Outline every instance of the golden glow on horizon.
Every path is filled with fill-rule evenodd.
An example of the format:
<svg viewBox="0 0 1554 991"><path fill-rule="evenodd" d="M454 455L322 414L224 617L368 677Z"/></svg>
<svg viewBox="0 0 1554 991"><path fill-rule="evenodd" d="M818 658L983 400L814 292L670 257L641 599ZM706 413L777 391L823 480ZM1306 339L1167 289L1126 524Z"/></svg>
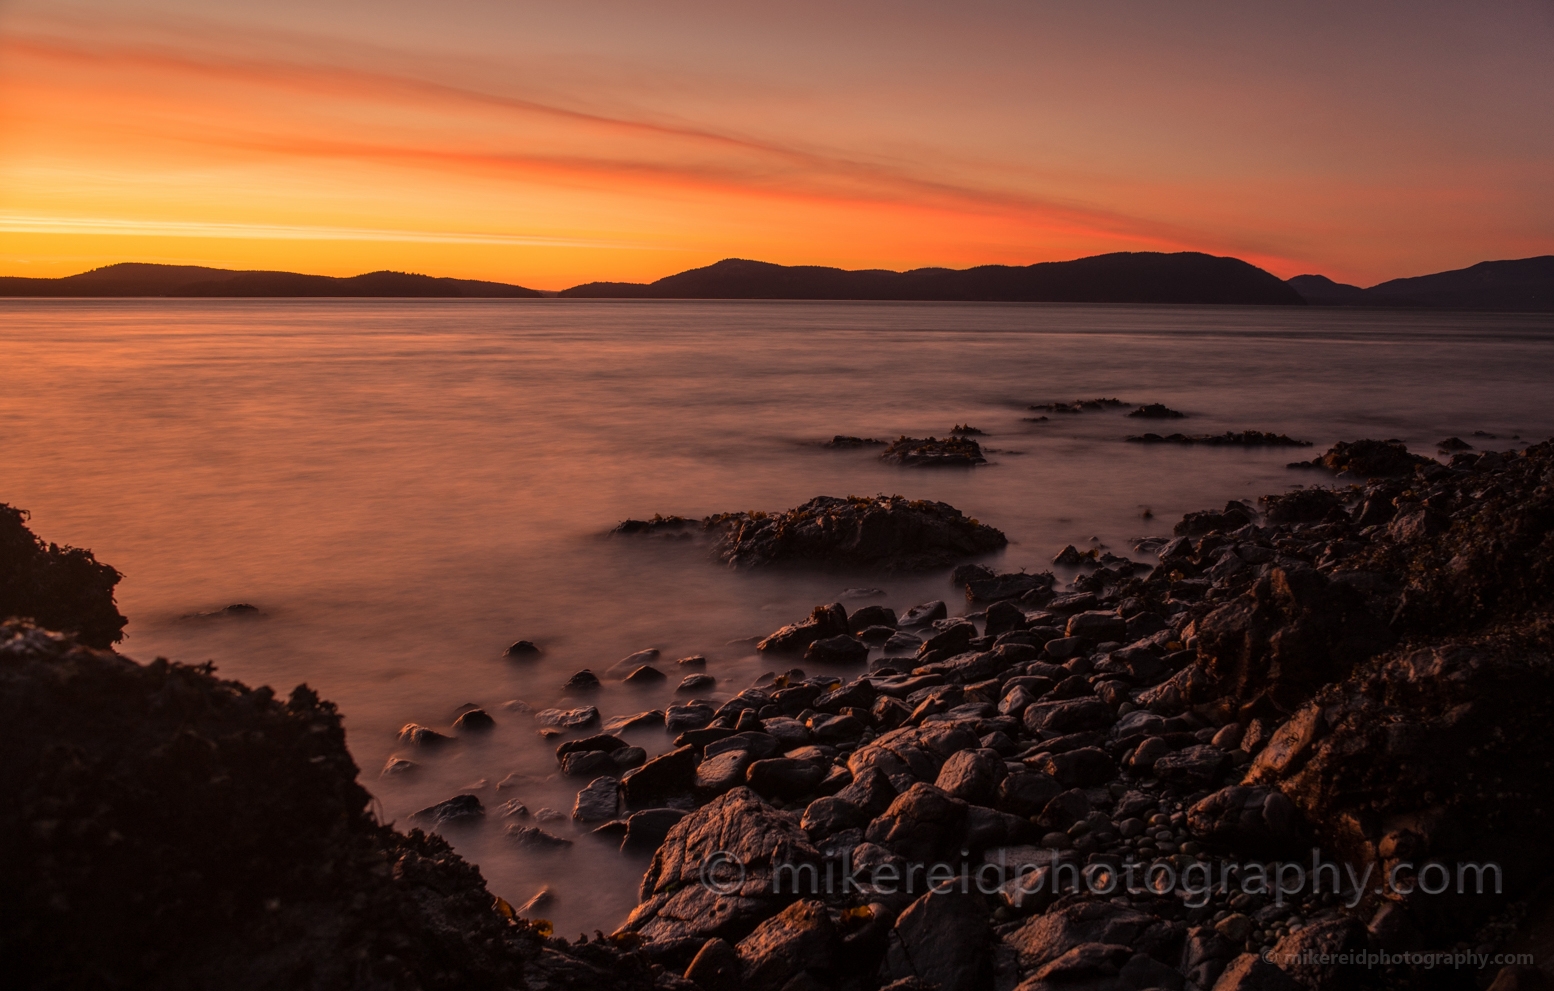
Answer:
<svg viewBox="0 0 1554 991"><path fill-rule="evenodd" d="M593 279L643 281L729 256L855 268L1024 264L1118 250L1197 250L1236 255L1286 276L1309 270L1367 273L1419 249L1419 197L1427 197L1441 221L1508 248L1500 256L1554 249L1548 230L1493 224L1501 208L1473 182L1453 190L1438 177L1401 176L1387 189L1291 174L1181 175L1183 148L1160 149L1154 164L1126 159L1128 135L1100 137L1071 163L1052 152L1039 162L1004 153L997 132L960 143L879 125L886 133L849 139L843 110L795 128L792 107L760 112L765 96L731 92L727 106L692 107L682 98L631 102L632 87L507 81L497 62L316 42L275 31L228 32L192 21L180 28L28 15L0 26L0 274L58 276L124 260L292 270L339 275L389 268L557 289ZM1391 229L1345 227L1357 195L1369 198L1364 211L1390 210ZM1500 179L1517 182L1541 160L1498 164ZM1055 129L1037 145L1078 141ZM1107 170L1082 167L1097 154L1116 164Z"/></svg>

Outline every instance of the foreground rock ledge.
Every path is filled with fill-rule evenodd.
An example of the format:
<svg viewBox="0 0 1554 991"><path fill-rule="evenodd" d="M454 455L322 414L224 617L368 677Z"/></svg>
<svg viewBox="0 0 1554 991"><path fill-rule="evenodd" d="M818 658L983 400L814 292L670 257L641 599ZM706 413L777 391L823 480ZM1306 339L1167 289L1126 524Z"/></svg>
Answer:
<svg viewBox="0 0 1554 991"><path fill-rule="evenodd" d="M651 520L625 520L614 529L618 535L689 536L698 532L711 536L714 556L734 566L756 566L790 561L901 570L928 570L1003 548L1009 542L1001 531L969 518L947 503L882 495L871 498L822 496L782 513L747 512L718 514L696 521L681 517L656 517Z"/></svg>

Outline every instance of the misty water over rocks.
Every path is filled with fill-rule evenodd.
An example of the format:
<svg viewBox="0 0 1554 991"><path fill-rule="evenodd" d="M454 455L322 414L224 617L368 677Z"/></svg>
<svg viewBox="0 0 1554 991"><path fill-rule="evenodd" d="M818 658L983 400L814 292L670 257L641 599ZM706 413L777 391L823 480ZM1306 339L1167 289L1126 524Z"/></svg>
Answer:
<svg viewBox="0 0 1554 991"><path fill-rule="evenodd" d="M597 726L546 741L528 710L597 708L600 722L700 697L717 705L773 669L854 672L854 667L756 656L755 642L826 602L906 608L942 598L952 614L971 608L941 570L895 574L788 567L730 571L694 542L610 538L624 518L786 510L819 495L894 495L943 501L1008 535L1009 547L982 560L998 571L1043 570L1065 544L1135 556L1129 538L1166 534L1181 514L1321 480L1284 466L1352 437L1398 437L1427 455L1444 436L1499 450L1554 433L1546 403L1554 321L1530 317L1165 308L953 305L499 302L9 302L0 306L7 370L0 406L10 454L0 500L31 509L37 531L87 547L122 570L127 654L215 662L223 675L284 690L304 680L345 712L349 746L389 821L462 794L480 795L484 817L449 816L439 828L515 906L549 883L559 932L614 928L634 906L646 856L581 842L551 850L520 846L503 831L502 805L516 800L547 833L574 838L571 811L583 779L560 774L554 747ZM825 448L831 437L944 437L958 424L975 425L987 466L930 469L881 462L878 447ZM1315 450L1128 444L1130 410L1156 402L1187 415L1172 426L1191 436L1258 430L1315 442ZM640 650L668 679L622 681L608 669ZM663 727L619 730L619 737L648 756L670 749ZM1027 408L1105 396L1128 405L1041 414ZM399 736L410 722L450 738L439 747ZM563 687L585 667L600 677L599 687ZM538 655L503 656L519 638L539 645ZM688 693L675 688L689 673L714 679ZM412 768L371 778L396 759Z"/></svg>

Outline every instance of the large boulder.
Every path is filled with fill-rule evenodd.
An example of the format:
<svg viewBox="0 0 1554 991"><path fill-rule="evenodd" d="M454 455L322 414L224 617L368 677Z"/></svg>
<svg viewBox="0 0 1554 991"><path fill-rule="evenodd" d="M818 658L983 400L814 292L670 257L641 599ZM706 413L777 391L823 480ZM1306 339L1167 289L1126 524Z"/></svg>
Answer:
<svg viewBox="0 0 1554 991"><path fill-rule="evenodd" d="M805 973L822 980L835 968L840 936L823 903L815 899L803 899L793 903L772 918L763 922L737 946L744 991L778 991L798 975Z"/></svg>
<svg viewBox="0 0 1554 991"><path fill-rule="evenodd" d="M839 603L815 606L809 618L799 623L785 626L759 642L756 647L760 652L802 653L812 644L820 640L849 634L846 609Z"/></svg>
<svg viewBox="0 0 1554 991"><path fill-rule="evenodd" d="M978 748L980 742L972 729L957 723L932 723L919 727L906 727L888 732L856 750L848 759L848 767L857 781L868 769L879 769L898 792L904 791L917 782L930 782L936 780L945 762L956 752Z"/></svg>
<svg viewBox="0 0 1554 991"><path fill-rule="evenodd" d="M729 791L676 823L656 852L639 888L641 901L621 929L688 954L713 937L736 941L751 933L761 921L777 913L794 898L787 870L818 864L821 857L794 817L772 808L746 787ZM783 883L774 885L774 874L783 867Z"/></svg>
<svg viewBox="0 0 1554 991"><path fill-rule="evenodd" d="M909 978L915 978L942 991L976 991L986 986L990 973L992 934L987 909L981 896L950 890L924 894L902 912L891 932L880 973L881 984Z"/></svg>
<svg viewBox="0 0 1554 991"><path fill-rule="evenodd" d="M114 588L122 576L115 568L97 561L91 551L41 541L24 525L29 513L0 502L0 620L12 617L31 620L46 628L75 634L82 643L102 649L120 641L128 618L119 613L114 600Z"/></svg>
<svg viewBox="0 0 1554 991"><path fill-rule="evenodd" d="M1100 943L1132 947L1136 951L1155 954L1170 946L1177 935L1170 924L1128 906L1104 901L1082 901L1035 917L1003 938L1014 949L1021 973L1029 974L1083 944Z"/></svg>
<svg viewBox="0 0 1554 991"><path fill-rule="evenodd" d="M900 795L881 816L870 822L865 835L868 841L889 848L910 862L926 863L959 848L967 810L967 804L946 794L935 786L920 782L913 785Z"/></svg>

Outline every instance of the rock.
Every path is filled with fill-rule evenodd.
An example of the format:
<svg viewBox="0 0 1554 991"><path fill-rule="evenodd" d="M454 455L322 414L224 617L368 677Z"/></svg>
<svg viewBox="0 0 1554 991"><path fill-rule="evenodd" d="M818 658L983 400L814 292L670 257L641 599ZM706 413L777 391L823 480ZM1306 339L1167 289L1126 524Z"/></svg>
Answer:
<svg viewBox="0 0 1554 991"><path fill-rule="evenodd" d="M1116 715L1113 709L1102 700L1092 697L1033 704L1026 709L1022 721L1027 731L1033 734L1066 734L1080 731L1105 729L1115 721Z"/></svg>
<svg viewBox="0 0 1554 991"><path fill-rule="evenodd" d="M1030 759L1027 763L1034 770L1047 774L1065 788L1083 788L1107 783L1116 776L1117 768L1111 757L1103 750L1096 747L1082 747L1068 752L1042 754Z"/></svg>
<svg viewBox="0 0 1554 991"><path fill-rule="evenodd" d="M523 918L531 918L537 913L546 909L556 901L556 895L553 889L547 885L542 887L538 892L515 909L516 914Z"/></svg>
<svg viewBox="0 0 1554 991"><path fill-rule="evenodd" d="M1300 985L1283 970L1273 964L1266 962L1257 954L1245 953L1235 958L1225 969L1213 986L1213 991L1299 991Z"/></svg>
<svg viewBox="0 0 1554 991"><path fill-rule="evenodd" d="M1199 787L1212 783L1226 765L1228 756L1226 752L1207 743L1188 747L1161 757L1154 762L1153 769L1155 776L1163 780Z"/></svg>
<svg viewBox="0 0 1554 991"><path fill-rule="evenodd" d="M1036 770L1023 773L1011 773L999 784L994 806L1002 811L1027 818L1038 815L1065 788L1051 775Z"/></svg>
<svg viewBox="0 0 1554 991"><path fill-rule="evenodd" d="M1037 832L1031 820L983 806L972 804L967 809L963 837L963 845L971 850L983 850L1028 842L1036 838Z"/></svg>
<svg viewBox="0 0 1554 991"><path fill-rule="evenodd" d="M569 753L562 760L562 774L573 777L595 777L602 774L612 774L619 770L619 766L615 760L612 752L591 750Z"/></svg>
<svg viewBox="0 0 1554 991"><path fill-rule="evenodd" d="M1058 661L1064 661L1082 655L1089 648L1089 641L1082 637L1061 637L1047 641L1044 647L1044 652L1046 656Z"/></svg>
<svg viewBox="0 0 1554 991"><path fill-rule="evenodd" d="M975 805L986 805L991 802L999 784L1008 773L1003 760L997 753L987 750L968 750L955 753L944 763L935 782L936 786L950 796Z"/></svg>
<svg viewBox="0 0 1554 991"><path fill-rule="evenodd" d="M757 643L757 650L763 652L800 653L817 640L835 636L845 636L849 633L847 612L839 602L828 605L816 606L809 617L801 623L785 626Z"/></svg>
<svg viewBox="0 0 1554 991"><path fill-rule="evenodd" d="M1434 463L1431 459L1411 454L1401 440L1392 439L1387 441L1365 440L1337 443L1322 456L1300 466L1318 467L1368 478L1393 477L1411 475L1419 465Z"/></svg>
<svg viewBox="0 0 1554 991"><path fill-rule="evenodd" d="M461 732L479 733L491 730L495 726L495 722L485 710L477 708L471 708L460 714L453 722L453 728Z"/></svg>
<svg viewBox="0 0 1554 991"><path fill-rule="evenodd" d="M1171 746L1162 737L1150 736L1140 742L1126 760L1126 766L1140 776L1152 776L1158 760L1171 754Z"/></svg>
<svg viewBox="0 0 1554 991"><path fill-rule="evenodd" d="M563 690L569 692L597 690L600 686L600 682L597 676L587 668L574 674L563 686Z"/></svg>
<svg viewBox="0 0 1554 991"><path fill-rule="evenodd" d="M698 760L695 751L690 747L680 747L650 760L643 765L622 775L621 780L628 805L639 808L660 803L663 799L690 792L695 785Z"/></svg>
<svg viewBox="0 0 1554 991"><path fill-rule="evenodd" d="M1260 500L1265 508L1265 515L1268 522L1282 524L1286 523L1319 522L1325 519L1336 510L1341 510L1345 499L1338 493L1324 488L1297 489L1286 494L1265 496Z"/></svg>
<svg viewBox="0 0 1554 991"><path fill-rule="evenodd" d="M879 626L894 628L898 625L897 615L894 610L886 606L876 604L866 606L854 611L850 617L851 632L858 633L870 627Z"/></svg>
<svg viewBox="0 0 1554 991"><path fill-rule="evenodd" d="M712 795L719 794L744 783L747 769L754 759L748 750L730 750L706 758L696 767L694 786L697 792Z"/></svg>
<svg viewBox="0 0 1554 991"><path fill-rule="evenodd" d="M413 821L425 822L434 827L440 827L452 824L466 824L484 818L485 810L477 795L463 794L413 813L409 818Z"/></svg>
<svg viewBox="0 0 1554 991"><path fill-rule="evenodd" d="M1169 408L1159 403L1153 403L1139 407L1125 415L1132 418L1157 419L1172 419L1183 418L1186 414Z"/></svg>
<svg viewBox="0 0 1554 991"><path fill-rule="evenodd" d="M870 823L865 833L867 840L890 849L910 862L927 862L957 845L966 813L966 803L947 795L937 787L919 782L913 785L895 799L883 814Z"/></svg>
<svg viewBox="0 0 1554 991"><path fill-rule="evenodd" d="M988 606L984 629L984 636L996 637L1008 632L1024 629L1027 624L1025 613L1018 606L1006 601L998 601Z"/></svg>
<svg viewBox="0 0 1554 991"><path fill-rule="evenodd" d="M1017 953L1019 967L1024 972L1035 971L1085 943L1098 943L1130 947L1132 952L1156 953L1173 942L1174 932L1169 924L1128 906L1099 901L1082 901L1035 917L1003 938Z"/></svg>
<svg viewBox="0 0 1554 991"><path fill-rule="evenodd" d="M794 818L771 808L748 788L735 788L695 811L672 827L643 878L640 903L621 929L667 947L683 947L688 954L710 938L741 939L792 898L788 869L782 872L785 895L774 892L773 874L777 865L819 864L819 854ZM713 869L706 880L726 891L719 895L702 883L703 867L716 852L743 866L743 880L736 871L728 877Z"/></svg>
<svg viewBox="0 0 1554 991"><path fill-rule="evenodd" d="M519 640L508 647L503 655L512 658L529 658L537 656L541 653L541 649L533 642L528 640Z"/></svg>
<svg viewBox="0 0 1554 991"><path fill-rule="evenodd" d="M1072 593L1058 596L1050 600L1044 607L1048 612L1066 614L1094 609L1098 603L1098 599L1094 592L1085 591Z"/></svg>
<svg viewBox="0 0 1554 991"><path fill-rule="evenodd" d="M658 808L641 810L630 815L626 821L626 829L622 842L622 849L637 852L656 850L666 837L670 829L688 814L682 809Z"/></svg>
<svg viewBox="0 0 1554 991"><path fill-rule="evenodd" d="M642 766L647 761L647 754L644 748L628 746L611 752L610 756L618 769L623 771Z"/></svg>
<svg viewBox="0 0 1554 991"><path fill-rule="evenodd" d="M560 744L556 749L556 756L558 761L562 761L570 754L592 751L613 752L627 746L624 740L609 734L601 734L569 741Z"/></svg>
<svg viewBox="0 0 1554 991"><path fill-rule="evenodd" d="M832 796L819 798L808 805L801 820L801 826L815 842L819 843L826 838L844 830L865 827L870 820L870 816L857 806L843 798Z"/></svg>
<svg viewBox="0 0 1554 991"><path fill-rule="evenodd" d="M547 709L536 712L534 716L535 722L542 726L555 727L561 729L572 729L586 727L599 721L599 714L597 708L590 706L570 709Z"/></svg>
<svg viewBox="0 0 1554 991"><path fill-rule="evenodd" d="M900 465L930 467L968 467L987 463L979 444L968 437L951 436L942 440L932 437L922 439L901 437L887 446L880 460Z"/></svg>
<svg viewBox="0 0 1554 991"><path fill-rule="evenodd" d="M924 657L936 653L946 657L959 653L968 649L972 640L977 637L977 629L973 623L961 621L952 624L925 640L919 650L919 656Z"/></svg>
<svg viewBox="0 0 1554 991"><path fill-rule="evenodd" d="M861 810L867 817L874 818L885 812L898 793L885 774L878 767L868 767L860 773L855 773L852 781L833 797L847 802Z"/></svg>
<svg viewBox="0 0 1554 991"><path fill-rule="evenodd" d="M979 895L949 891L927 893L918 898L901 914L891 932L880 974L881 983L910 978L914 978L945 991L977 991L984 987L989 977L992 937L987 910Z"/></svg>
<svg viewBox="0 0 1554 991"><path fill-rule="evenodd" d="M648 711L614 718L605 723L603 728L607 733L614 734L645 727L664 727L665 713L659 709Z"/></svg>
<svg viewBox="0 0 1554 991"><path fill-rule="evenodd" d="M736 949L724 939L714 938L706 941L696 955L685 972L684 977L695 984L703 991L742 991L742 964Z"/></svg>
<svg viewBox="0 0 1554 991"><path fill-rule="evenodd" d="M941 600L935 600L910 608L901 618L899 626L910 627L925 625L947 617L947 605Z"/></svg>
<svg viewBox="0 0 1554 991"><path fill-rule="evenodd" d="M1223 788L1201 800L1189 810L1186 825L1196 839L1224 846L1255 856L1273 858L1302 851L1304 845L1296 808L1282 792L1267 788L1235 785Z"/></svg>
<svg viewBox="0 0 1554 991"><path fill-rule="evenodd" d="M1071 544L1065 546L1053 559L1053 564L1063 566L1079 566L1087 560L1093 560L1094 554L1087 556L1078 551L1075 546Z"/></svg>
<svg viewBox="0 0 1554 991"><path fill-rule="evenodd" d="M824 903L815 899L802 899L791 904L776 916L763 922L737 945L744 991L779 991L798 975L806 971L825 975L835 967L840 937L826 910Z"/></svg>
<svg viewBox="0 0 1554 991"><path fill-rule="evenodd" d="M1055 578L1050 573L1032 574L1017 573L977 575L964 582L968 601L992 603L1022 598L1033 593L1044 593L1050 590Z"/></svg>
<svg viewBox="0 0 1554 991"><path fill-rule="evenodd" d="M690 730L704 727L711 722L715 715L715 710L709 705L697 702L670 705L666 711L665 725L669 732L677 734Z"/></svg>
<svg viewBox="0 0 1554 991"><path fill-rule="evenodd" d="M624 680L627 684L639 685L654 684L666 680L666 676L660 671L650 665L642 665L626 676Z"/></svg>
<svg viewBox="0 0 1554 991"><path fill-rule="evenodd" d="M746 777L751 789L764 796L792 800L813 792L827 774L825 770L808 761L789 758L770 758L751 763L747 768Z"/></svg>
<svg viewBox="0 0 1554 991"><path fill-rule="evenodd" d="M398 776L418 769L420 765L413 761L398 757L390 757L381 771L379 776Z"/></svg>
<svg viewBox="0 0 1554 991"><path fill-rule="evenodd" d="M572 845L572 840L554 835L536 826L520 826L515 824L508 827L507 834L512 841L520 847L534 849L555 849Z"/></svg>
<svg viewBox="0 0 1554 991"><path fill-rule="evenodd" d="M602 776L595 779L577 793L571 817L581 822L603 822L615 818L619 810L621 780L612 776Z"/></svg>
<svg viewBox="0 0 1554 991"><path fill-rule="evenodd" d="M839 744L855 740L862 736L865 726L859 719L850 715L822 716L812 717L809 726L816 742L824 744Z"/></svg>
<svg viewBox="0 0 1554 991"><path fill-rule="evenodd" d="M716 680L713 676L700 673L685 676L678 685L676 692L690 692L708 690L714 687Z"/></svg>
<svg viewBox="0 0 1554 991"><path fill-rule="evenodd" d="M1086 611L1070 616L1066 628L1067 637L1084 637L1094 642L1121 641L1126 637L1126 622L1114 612L1104 611Z"/></svg>
<svg viewBox="0 0 1554 991"><path fill-rule="evenodd" d="M1281 968L1301 986L1309 991L1340 991L1358 986L1360 970L1337 962L1337 956L1353 953L1367 948L1365 928L1352 918L1342 917L1313 923L1280 939L1269 954L1269 959Z"/></svg>
<svg viewBox="0 0 1554 991"><path fill-rule="evenodd" d="M409 745L426 748L440 746L449 742L451 738L427 727L412 722L402 727L398 735L399 742Z"/></svg>
<svg viewBox="0 0 1554 991"><path fill-rule="evenodd" d="M1176 433L1164 436L1154 433L1130 436L1124 439L1129 442L1150 444L1171 443L1191 445L1257 447L1310 447L1311 442L1296 439L1283 434L1254 430L1236 432L1228 431L1222 434L1187 435Z"/></svg>
<svg viewBox="0 0 1554 991"><path fill-rule="evenodd" d="M714 538L714 555L728 564L751 566L786 561L806 561L891 570L920 570L945 566L960 559L997 550L1008 544L1002 532L965 517L946 503L906 499L899 496L867 498L822 496L784 513L734 513L708 517L701 525Z"/></svg>
<svg viewBox="0 0 1554 991"><path fill-rule="evenodd" d="M847 760L856 781L870 768L879 768L898 792L904 791L917 781L935 781L946 759L956 752L977 747L977 738L970 730L953 724L930 724L919 727L905 727L888 732L860 747Z"/></svg>
<svg viewBox="0 0 1554 991"><path fill-rule="evenodd" d="M810 644L805 652L805 661L817 663L863 663L868 659L869 647L851 636L840 635L820 639Z"/></svg>

